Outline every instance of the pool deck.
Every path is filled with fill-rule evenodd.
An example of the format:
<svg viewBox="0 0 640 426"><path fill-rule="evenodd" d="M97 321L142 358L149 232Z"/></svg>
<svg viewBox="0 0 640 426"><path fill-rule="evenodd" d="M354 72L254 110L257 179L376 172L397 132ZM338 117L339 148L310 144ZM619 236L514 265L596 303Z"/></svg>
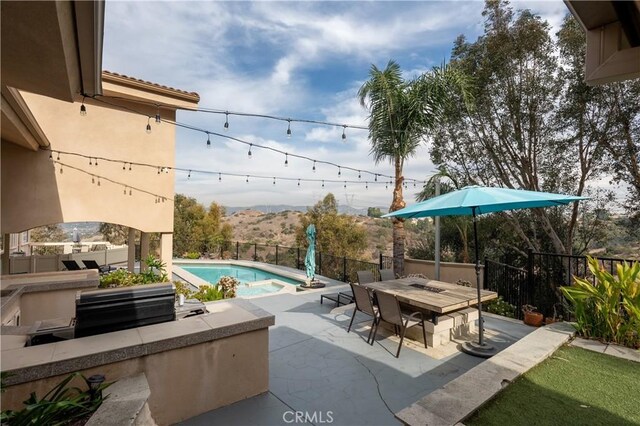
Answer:
<svg viewBox="0 0 640 426"><path fill-rule="evenodd" d="M181 424L188 425L284 425L293 423L295 412L301 412L303 423L316 424L330 423L336 425L394 425L402 423L393 415L485 361L460 352L454 343L435 349L405 343L398 360L393 356L397 343L397 337L388 335L379 337L372 347L365 342L369 322L356 323L351 333L346 332L354 305L337 308L331 303L319 304L321 293L348 290L343 283L340 287L255 298L251 302L276 316L276 323L269 331L269 373L270 379L269 392L192 418ZM487 315L485 324L486 336L502 351L534 330L518 321ZM355 319L366 320L364 315Z"/></svg>

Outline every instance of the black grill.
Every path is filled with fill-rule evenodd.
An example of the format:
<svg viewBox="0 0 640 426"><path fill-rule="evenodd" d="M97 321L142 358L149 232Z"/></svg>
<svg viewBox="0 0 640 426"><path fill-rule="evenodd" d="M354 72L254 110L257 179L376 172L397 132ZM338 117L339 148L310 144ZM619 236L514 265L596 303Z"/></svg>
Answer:
<svg viewBox="0 0 640 426"><path fill-rule="evenodd" d="M94 290L78 292L76 299L76 319L75 334L76 338L116 331L175 320L175 286L171 283L162 283L120 288Z"/></svg>

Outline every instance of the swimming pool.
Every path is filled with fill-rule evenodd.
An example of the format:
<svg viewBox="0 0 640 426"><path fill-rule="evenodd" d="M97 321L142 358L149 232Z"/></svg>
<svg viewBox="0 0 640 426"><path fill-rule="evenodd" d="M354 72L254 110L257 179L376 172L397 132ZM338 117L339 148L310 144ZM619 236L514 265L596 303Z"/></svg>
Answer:
<svg viewBox="0 0 640 426"><path fill-rule="evenodd" d="M249 285L255 282L275 279L291 285L298 286L303 282L280 275L255 268L230 264L205 264L197 265L181 264L180 267L186 271L212 284L217 284L221 277L226 276L230 276L236 278L241 284L237 290L238 296L253 296L273 293L281 290L283 286L276 283L262 283L258 285Z"/></svg>

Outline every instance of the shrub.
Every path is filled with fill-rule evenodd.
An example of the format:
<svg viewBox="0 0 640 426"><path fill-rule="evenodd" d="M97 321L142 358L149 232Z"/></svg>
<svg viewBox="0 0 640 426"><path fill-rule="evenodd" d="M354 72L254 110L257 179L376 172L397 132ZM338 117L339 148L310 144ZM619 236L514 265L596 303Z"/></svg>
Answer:
<svg viewBox="0 0 640 426"><path fill-rule="evenodd" d="M221 289L225 298L232 298L236 297L236 293L237 287L240 283L237 279L229 276L223 276L219 281L217 285L219 289Z"/></svg>
<svg viewBox="0 0 640 426"><path fill-rule="evenodd" d="M38 399L35 392L31 393L30 397L24 401L25 408L19 411L7 410L1 413L0 418L1 424L14 425L63 425L74 424L89 416L96 411L103 401L102 391L112 383L102 383L96 391L90 391L87 379L81 373L73 373L48 392L42 399ZM76 377L81 377L87 385L87 390L83 391L76 387L68 387L69 383Z"/></svg>
<svg viewBox="0 0 640 426"><path fill-rule="evenodd" d="M515 318L516 306L511 304L507 302L500 296L498 298L483 304L483 310L487 312L499 315L510 318Z"/></svg>
<svg viewBox="0 0 640 426"><path fill-rule="evenodd" d="M202 302L206 302L220 300L224 298L224 292L217 287L219 286L212 286L204 285L200 286L198 292L192 293L190 298L194 298Z"/></svg>
<svg viewBox="0 0 640 426"><path fill-rule="evenodd" d="M573 286L561 287L562 291L572 305L572 309L576 319L576 328L578 332L582 336L620 344L636 348L640 346L640 262L617 264L616 276L611 274L600 267L597 259L588 257L589 269L595 280L594 284L583 278L574 277Z"/></svg>
<svg viewBox="0 0 640 426"><path fill-rule="evenodd" d="M147 266L147 270L137 274L124 269L119 269L110 273L106 274L100 276L100 282L99 287L104 288L123 287L162 282L168 282L169 278L165 270L166 265L160 260L151 255L144 260Z"/></svg>
<svg viewBox="0 0 640 426"><path fill-rule="evenodd" d="M200 253L198 252L188 252L184 254L184 258L189 259L199 259L200 257Z"/></svg>

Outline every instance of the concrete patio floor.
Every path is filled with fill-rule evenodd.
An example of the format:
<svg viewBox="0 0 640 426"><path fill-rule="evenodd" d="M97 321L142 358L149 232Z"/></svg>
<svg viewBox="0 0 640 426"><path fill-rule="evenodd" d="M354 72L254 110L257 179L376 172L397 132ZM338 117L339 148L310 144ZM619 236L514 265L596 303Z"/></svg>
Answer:
<svg viewBox="0 0 640 426"><path fill-rule="evenodd" d="M400 425L394 414L464 373L484 360L460 353L454 342L443 349L425 349L416 345L404 346L398 360L393 356L397 343L396 337L380 337L372 347L366 343L369 323L365 315L360 314L355 318L364 320L355 331L346 332L353 306L336 308L330 301L319 304L320 291L294 294L284 294L252 299L251 302L276 316L276 325L270 329L270 392L189 419L181 424L188 425L280 425L304 423L344 425ZM485 327L492 343L502 350L534 330L519 322L500 319L486 316ZM294 418L298 411L303 417ZM336 292L335 287L326 292Z"/></svg>

